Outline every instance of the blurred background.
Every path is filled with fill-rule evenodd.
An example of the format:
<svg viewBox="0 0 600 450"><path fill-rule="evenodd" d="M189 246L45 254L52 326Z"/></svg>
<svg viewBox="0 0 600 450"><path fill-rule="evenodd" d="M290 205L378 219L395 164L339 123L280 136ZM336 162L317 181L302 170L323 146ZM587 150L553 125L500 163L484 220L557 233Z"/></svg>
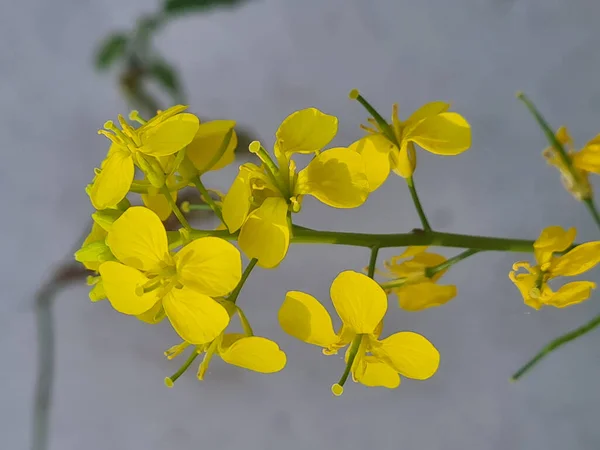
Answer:
<svg viewBox="0 0 600 450"><path fill-rule="evenodd" d="M343 371L343 360L323 357L318 349L293 340L280 330L275 316L287 290L304 290L328 303L329 284L339 271L367 266L366 249L322 246L293 246L278 270L253 272L239 300L257 333L276 340L289 356L284 372L268 376L247 372L214 360L205 381L198 382L193 368L169 390L162 383L183 361L167 361L161 353L179 340L166 322L153 327L113 311L108 302L91 303L83 280L58 294L54 308L56 348L49 442L51 450L142 449L400 449L597 449L600 444L600 346L592 333L549 357L519 383L509 384L509 376L551 338L577 327L599 311L597 294L585 304L563 310L527 308L507 276L513 262L530 255L491 253L476 255L451 269L444 280L459 286L459 296L446 306L417 313L401 312L394 300L384 334L406 329L426 335L442 352L441 368L433 379L422 382L405 380L399 390L369 389L351 383L342 398L333 398L329 389ZM545 225L577 226L580 240L598 239L598 231L585 209L564 190L554 169L546 166L540 154L547 143L534 121L514 96L517 89L527 92L554 127L566 123L580 146L600 131L599 28L600 3L594 0L302 0L251 0L191 13L183 12L154 31L151 46L175 68L191 111L205 118L232 119L270 148L277 125L291 112L311 105L340 118L340 129L334 145L347 145L363 134L357 126L367 118L363 109L346 96L355 87L387 117L394 101L399 103L402 118L427 101L446 100L471 122L473 148L455 159L420 153L415 180L433 228L442 231L535 239ZM34 297L38 288L70 254L93 211L84 189L107 150L107 140L95 133L105 121L132 108L121 88L123 65L97 72L94 60L100 44L113 32L130 32L139 20L162 8L159 0L24 0L3 4L0 20L0 135L2 139L0 174L2 268L0 314L0 449L31 449L32 412L37 361ZM407 232L420 225L403 180L393 175L359 210L333 210L308 199L296 223L319 229L372 232ZM237 164L206 177L208 186L225 191L237 172ZM196 225L206 228L216 224L209 217ZM380 252L381 261L401 251Z"/></svg>

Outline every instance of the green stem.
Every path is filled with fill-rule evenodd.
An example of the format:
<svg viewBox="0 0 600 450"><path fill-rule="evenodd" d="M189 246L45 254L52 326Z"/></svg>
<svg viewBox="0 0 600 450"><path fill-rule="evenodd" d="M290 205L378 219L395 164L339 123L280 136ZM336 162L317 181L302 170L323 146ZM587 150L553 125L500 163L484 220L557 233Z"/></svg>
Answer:
<svg viewBox="0 0 600 450"><path fill-rule="evenodd" d="M398 145L397 141L393 132L390 126L384 118L379 113L363 96L359 94L356 99L371 115L375 120L379 126L381 130L386 136L386 137L397 145Z"/></svg>
<svg viewBox="0 0 600 450"><path fill-rule="evenodd" d="M550 353L569 342L572 341L594 329L600 324L600 315L597 316L584 325L576 329L553 340L547 345L533 358L520 369L512 376L511 381L516 381L535 366L538 362Z"/></svg>
<svg viewBox="0 0 600 450"><path fill-rule="evenodd" d="M368 269L368 275L370 278L374 278L379 247L378 246L374 246L371 250L370 259Z"/></svg>
<svg viewBox="0 0 600 450"><path fill-rule="evenodd" d="M534 240L517 239L468 235L431 231L427 232L419 230L409 233L385 234L352 233L315 230L294 226L291 242L295 244L329 244L355 246L372 248L376 246L382 248L417 246L433 246L457 248L468 248L481 251L502 251L532 253ZM198 230L194 229L189 233L192 239L208 236L220 237L227 240L236 240L239 233L230 233L226 230Z"/></svg>
<svg viewBox="0 0 600 450"><path fill-rule="evenodd" d="M435 275L439 272L447 269L457 263L469 257L470 256L480 252L482 250L469 249L451 258L440 264L433 267L428 268L425 270L425 274L429 279Z"/></svg>
<svg viewBox="0 0 600 450"><path fill-rule="evenodd" d="M342 375L337 384L341 387L343 387L349 375L354 362L357 355L363 336L364 335L358 334L353 340L350 347L348 356L348 360L344 371Z"/></svg>
<svg viewBox="0 0 600 450"><path fill-rule="evenodd" d="M406 181L415 207L417 211L424 230L427 231L431 231L431 227L424 211L421 203L415 186L413 177L412 176L408 178L407 177Z"/></svg>
<svg viewBox="0 0 600 450"><path fill-rule="evenodd" d="M197 357L199 355L196 349L194 349L193 352L183 365L179 368L177 372L170 376L165 379L165 382L170 388L176 380L185 372Z"/></svg>
<svg viewBox="0 0 600 450"><path fill-rule="evenodd" d="M194 183L197 189L203 198L206 203L210 206L213 211L217 216L222 223L224 223L221 209L215 202L210 195L208 191L202 182L200 176L195 178Z"/></svg>
<svg viewBox="0 0 600 450"><path fill-rule="evenodd" d="M533 116L544 133L548 141L554 148L557 151L563 162L569 169L576 180L579 179L577 175L572 169L572 164L570 159L562 144L560 142L556 137L554 132L538 110L524 93L521 92L517 93L517 98L522 101Z"/></svg>
<svg viewBox="0 0 600 450"><path fill-rule="evenodd" d="M258 260L256 258L252 258L246 267L239 282L230 295L227 300L235 304L240 293L247 279L257 263Z"/></svg>
<svg viewBox="0 0 600 450"><path fill-rule="evenodd" d="M192 229L189 223L173 199L171 195L169 190L165 184L161 189L161 190L167 201L169 205L181 224L186 230L191 231Z"/></svg>
<svg viewBox="0 0 600 450"><path fill-rule="evenodd" d="M588 199L584 199L584 202L589 211L598 227L600 228L600 215L596 206L593 200L594 199L589 198Z"/></svg>

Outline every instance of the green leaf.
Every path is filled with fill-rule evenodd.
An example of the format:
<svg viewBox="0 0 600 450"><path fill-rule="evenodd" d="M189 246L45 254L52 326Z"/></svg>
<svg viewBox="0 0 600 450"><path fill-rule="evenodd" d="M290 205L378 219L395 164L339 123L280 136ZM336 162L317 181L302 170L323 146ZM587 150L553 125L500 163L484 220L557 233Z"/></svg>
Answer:
<svg viewBox="0 0 600 450"><path fill-rule="evenodd" d="M108 36L101 44L96 52L95 63L98 70L106 69L109 67L124 54L127 44L127 35L120 33L115 33Z"/></svg>
<svg viewBox="0 0 600 450"><path fill-rule="evenodd" d="M184 13L191 11L197 12L207 10L216 7L232 7L242 3L247 0L166 0L164 6L164 11L171 14Z"/></svg>
<svg viewBox="0 0 600 450"><path fill-rule="evenodd" d="M155 80L167 90L173 98L176 103L182 102L182 87L179 76L174 68L169 64L163 61L153 61L147 68L148 75Z"/></svg>

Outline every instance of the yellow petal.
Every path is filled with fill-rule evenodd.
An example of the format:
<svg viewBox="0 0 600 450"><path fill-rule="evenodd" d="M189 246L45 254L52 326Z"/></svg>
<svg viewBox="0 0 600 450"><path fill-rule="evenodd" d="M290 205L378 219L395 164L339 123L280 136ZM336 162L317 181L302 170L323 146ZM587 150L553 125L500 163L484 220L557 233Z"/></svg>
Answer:
<svg viewBox="0 0 600 450"><path fill-rule="evenodd" d="M116 262L106 262L100 265L99 271L102 278L103 286L107 297L114 309L124 314L133 315L139 315L149 310L160 300L157 295L157 291L153 291L140 295L136 295L136 288L146 283L149 279L136 269Z"/></svg>
<svg viewBox="0 0 600 450"><path fill-rule="evenodd" d="M410 332L398 332L381 341L379 346L372 348L373 355L380 360L391 366L402 375L409 378L422 380L430 378L436 372L439 365L440 355L436 348L424 337L416 333Z"/></svg>
<svg viewBox="0 0 600 450"><path fill-rule="evenodd" d="M556 258L551 267L550 271L553 276L575 276L590 270L600 262L600 241L595 241L582 244L574 248L565 254Z"/></svg>
<svg viewBox="0 0 600 450"><path fill-rule="evenodd" d="M224 139L228 132L234 128L237 122L229 120L217 120L208 122L201 124L192 142L187 146L186 153L196 168L202 173L208 170L218 170L226 166L234 161L235 157L234 153L238 142L236 133L233 131L228 147L223 154L212 167L207 167L217 155L220 149Z"/></svg>
<svg viewBox="0 0 600 450"><path fill-rule="evenodd" d="M369 185L369 192L373 192L383 184L387 178L391 169L390 162L390 153L395 147L390 141L381 135L371 135L357 141L350 146L349 150L354 151L360 154L363 160L365 172Z"/></svg>
<svg viewBox="0 0 600 450"><path fill-rule="evenodd" d="M133 160L129 152L121 151L114 151L103 163L101 171L95 178L89 192L91 203L98 210L115 207L127 194L134 177L134 165Z"/></svg>
<svg viewBox="0 0 600 450"><path fill-rule="evenodd" d="M416 152L415 150L414 143L402 139L400 149L390 153L392 170L398 175L404 178L411 178L416 168L417 162Z"/></svg>
<svg viewBox="0 0 600 450"><path fill-rule="evenodd" d="M445 112L451 107L448 103L440 101L435 101L426 104L422 106L414 112L411 115L406 121L405 126L410 127L418 123L422 120Z"/></svg>
<svg viewBox="0 0 600 450"><path fill-rule="evenodd" d="M271 197L266 199L260 207L252 212L242 227L237 241L248 258L257 258L259 267L272 268L278 265L284 258L289 247L290 233L287 217L288 211L288 205L283 198Z"/></svg>
<svg viewBox="0 0 600 450"><path fill-rule="evenodd" d="M282 123L276 133L276 142L279 150L285 153L311 153L320 150L324 147L335 137L338 127L338 119L334 116L325 114L315 108L308 108L293 113L286 118Z"/></svg>
<svg viewBox="0 0 600 450"><path fill-rule="evenodd" d="M214 237L207 237L197 239L183 247L175 256L177 271L180 282L186 286L206 295L214 297L228 295L236 286L241 278L241 258L240 253L234 245L222 239Z"/></svg>
<svg viewBox="0 0 600 450"><path fill-rule="evenodd" d="M162 321L166 316L164 309L161 302L157 302L153 307L144 313L136 316L140 320L147 323L152 324L156 324Z"/></svg>
<svg viewBox="0 0 600 450"><path fill-rule="evenodd" d="M337 276L331 286L330 293L332 301L337 312L344 324L357 334L372 334L385 315L387 308L387 297L384 291L375 281L363 274L352 271L344 271Z"/></svg>
<svg viewBox="0 0 600 450"><path fill-rule="evenodd" d="M295 194L307 194L312 195L329 206L340 208L353 208L361 205L366 200L369 190L369 186L363 161L359 154L344 148L334 148L321 153L310 162L306 168L299 172L295 190Z"/></svg>
<svg viewBox="0 0 600 450"><path fill-rule="evenodd" d="M229 322L229 316L225 309L218 303L210 297L195 291L186 287L179 289L172 289L163 299L163 305L166 314L175 330L183 340L198 345L213 341L216 337L220 335L227 326Z"/></svg>
<svg viewBox="0 0 600 450"><path fill-rule="evenodd" d="M326 348L331 347L339 339L334 331L330 315L319 301L310 295L299 291L291 291L286 294L286 297L278 313L278 320L283 330L290 335L304 342Z"/></svg>
<svg viewBox="0 0 600 450"><path fill-rule="evenodd" d="M144 207L131 207L125 212L113 224L107 238L107 243L113 253L122 263L135 268L146 271L156 267L169 255L166 231L158 216L150 210Z"/></svg>
<svg viewBox="0 0 600 450"><path fill-rule="evenodd" d="M234 341L232 344L222 349L220 353L221 358L226 362L233 365L257 372L264 373L272 373L280 371L285 367L286 361L286 356L276 343L266 338L255 336L243 337Z"/></svg>
<svg viewBox="0 0 600 450"><path fill-rule="evenodd" d="M405 251L397 258L407 258L412 257L423 252L427 250L428 246L410 246L405 249Z"/></svg>
<svg viewBox="0 0 600 450"><path fill-rule="evenodd" d="M583 302L590 297L592 289L596 289L596 283L587 281L575 281L567 284L563 286L551 296L544 303L558 308L562 308Z"/></svg>
<svg viewBox="0 0 600 450"><path fill-rule="evenodd" d="M582 150L576 153L572 157L572 161L574 166L579 169L593 173L600 174L600 145L598 144L587 146L582 149Z"/></svg>
<svg viewBox="0 0 600 450"><path fill-rule="evenodd" d="M571 228L565 231L561 226L549 226L544 229L534 244L534 251L536 259L539 265L543 266L549 262L554 252L561 252L567 249L574 241L576 234L576 228Z"/></svg>
<svg viewBox="0 0 600 450"><path fill-rule="evenodd" d="M446 258L443 256L438 254L420 251L411 259L399 262L403 255L391 258L389 262L384 263L386 268L397 278L408 278L411 282L424 281L428 279L425 275L425 271L427 268L434 267L445 262ZM431 278L432 281L436 281L442 276L445 271L440 271Z"/></svg>
<svg viewBox="0 0 600 450"><path fill-rule="evenodd" d="M434 154L447 155L457 155L467 150L471 144L471 132L469 123L459 114L452 112L446 112L423 120L410 131L406 137L406 140L412 141L424 149Z"/></svg>
<svg viewBox="0 0 600 450"><path fill-rule="evenodd" d="M239 229L246 219L250 211L251 205L251 188L250 184L249 171L242 166L229 191L226 195L223 201L223 205L222 209L223 219L231 234Z"/></svg>
<svg viewBox="0 0 600 450"><path fill-rule="evenodd" d="M164 194L162 193L158 193L156 194L142 194L141 197L143 202L145 206L157 214L160 220L165 222L172 213L172 209ZM175 202L177 198L177 191L171 191L171 197Z"/></svg>
<svg viewBox="0 0 600 450"><path fill-rule="evenodd" d="M457 286L449 285L439 285L430 281L420 282L422 283L404 285L394 291L398 296L399 300L399 304L402 309L409 311L418 311L432 307L443 305L455 297L457 293Z"/></svg>
<svg viewBox="0 0 600 450"><path fill-rule="evenodd" d="M194 137L199 127L199 120L195 115L188 113L181 113L160 122L154 126L149 127L145 127L141 134L142 146L138 149L143 153L156 157L170 155L175 153L190 143Z"/></svg>
<svg viewBox="0 0 600 450"><path fill-rule="evenodd" d="M532 293L537 292L535 289L538 277L539 276L537 272L533 273L517 273L512 270L509 274L509 278L519 290L524 300L525 304L537 310L539 310L542 306L540 295L532 296Z"/></svg>
<svg viewBox="0 0 600 450"><path fill-rule="evenodd" d="M400 384L400 378L397 372L390 366L385 363L378 360L372 356L365 356L363 359L360 370L358 373L353 374L358 382L369 387L385 387L390 389L397 388Z"/></svg>

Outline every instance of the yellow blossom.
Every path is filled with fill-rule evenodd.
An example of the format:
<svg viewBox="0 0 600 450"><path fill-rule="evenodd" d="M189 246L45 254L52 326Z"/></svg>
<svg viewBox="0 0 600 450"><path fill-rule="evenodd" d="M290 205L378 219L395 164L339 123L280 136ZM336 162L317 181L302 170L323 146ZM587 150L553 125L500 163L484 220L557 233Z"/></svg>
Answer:
<svg viewBox="0 0 600 450"><path fill-rule="evenodd" d="M201 173L222 169L234 161L235 157L235 151L238 141L234 128L237 122L229 120L216 120L203 123L201 123L193 139L186 149L186 154L197 170ZM232 134L228 144L222 155L218 155L224 140L230 130Z"/></svg>
<svg viewBox="0 0 600 450"><path fill-rule="evenodd" d="M106 295L114 308L121 313L138 316L153 323L161 319L162 309L177 333L186 341L196 344L201 344L212 341L222 332L229 322L229 313L213 298L231 293L241 278L241 260L239 252L234 246L224 240L212 237L201 238L191 242L174 254L169 252L166 232L162 223L155 213L145 207L132 207L122 214L112 225L106 239L106 243L118 261L111 261L101 264L99 269Z"/></svg>
<svg viewBox="0 0 600 450"><path fill-rule="evenodd" d="M399 285L390 288L398 296L400 308L410 311L418 311L428 308L445 304L456 296L457 288L453 285L437 285L438 281L447 270L440 270L431 277L426 276L426 270L444 263L447 259L439 254L427 252L427 246L414 246L406 249L404 253L384 263L387 271L384 275L388 277L399 281Z"/></svg>
<svg viewBox="0 0 600 450"><path fill-rule="evenodd" d="M198 129L198 118L192 114L184 113L186 106L178 105L161 112L138 128L134 128L126 122L124 118L119 115L120 130L112 121L106 122L104 129L98 132L111 140L112 144L107 155L96 175L88 191L93 206L99 210L113 207L125 197L131 186L134 176L134 168L137 164L153 184L160 188L161 180L156 181L153 177L165 177L159 171L160 167L155 159L174 154L191 142Z"/></svg>
<svg viewBox="0 0 600 450"><path fill-rule="evenodd" d="M565 187L576 199L581 200L589 199L593 197L593 192L592 187L589 181L589 172L593 173L600 174L600 134L590 141L579 151L575 150L573 141L566 127L559 128L555 135L557 139L566 149L568 158L570 163L570 167L566 163L557 150L553 147L546 148L542 154L549 164L555 166L559 171L561 175L561 179Z"/></svg>
<svg viewBox="0 0 600 450"><path fill-rule="evenodd" d="M250 163L242 165L239 172L223 202L223 218L230 232L240 231L238 243L249 258L257 258L260 267L271 268L277 266L286 255L291 235L291 213L300 212L303 195L311 195L327 205L338 208L352 208L360 206L366 200L369 188L365 173L363 160L359 155L344 148L337 148L321 151L337 133L337 119L314 108L294 112L284 120L277 131L274 151L278 165L274 162L263 147L256 141L250 145L250 150L258 155L263 163L260 167ZM305 168L297 172L295 162L290 158L294 153L315 154L313 158Z"/></svg>
<svg viewBox="0 0 600 450"><path fill-rule="evenodd" d="M205 353L203 360L199 367L197 375L199 380L203 380L212 359L213 355L218 355L225 363L263 374L275 373L281 371L286 365L286 355L275 342L266 338L257 336L248 336L237 333L229 333L221 335L211 342L196 346L194 351L200 354ZM184 342L167 350L165 354L170 360L180 354L190 343Z"/></svg>
<svg viewBox="0 0 600 450"><path fill-rule="evenodd" d="M415 149L415 144L432 153L446 156L459 154L467 150L471 144L471 131L469 123L458 113L449 111L450 105L444 102L439 101L426 104L413 113L406 121L400 121L398 115L398 105L394 103L392 111L392 122L386 131L373 119L368 120L375 128L363 127L370 135L354 143L350 148L362 154L365 161L371 191L377 189L386 179L391 170L405 178L412 177L417 164L417 157Z"/></svg>
<svg viewBox="0 0 600 450"><path fill-rule="evenodd" d="M561 308L582 302L589 298L592 289L596 288L596 283L588 281L576 281L568 283L559 288L555 293L548 284L551 279L561 276L576 276L589 270L600 262L600 241L588 242L577 246L561 255L555 257L555 253L563 253L572 246L576 235L575 227L565 231L561 226L551 226L544 229L534 244L534 253L537 264L533 266L527 262L523 261L515 263L509 277L517 287L523 296L525 304L535 309L539 309L545 305ZM525 269L527 273L518 273L518 269Z"/></svg>
<svg viewBox="0 0 600 450"><path fill-rule="evenodd" d="M439 352L424 336L411 332L399 332L380 340L383 319L387 309L387 297L384 291L375 281L363 274L351 271L346 271L339 274L332 283L330 293L334 307L342 322L338 334L334 332L332 320L325 308L318 300L306 293L295 291L288 292L285 300L278 313L279 322L285 332L304 342L322 347L325 354L334 354L343 347L349 346L346 356L347 370L340 380L332 389L335 395L341 395L348 373L352 373L353 380L368 386L379 386L394 388L400 385L400 375L410 378L423 380L432 376L437 370L439 363Z"/></svg>

